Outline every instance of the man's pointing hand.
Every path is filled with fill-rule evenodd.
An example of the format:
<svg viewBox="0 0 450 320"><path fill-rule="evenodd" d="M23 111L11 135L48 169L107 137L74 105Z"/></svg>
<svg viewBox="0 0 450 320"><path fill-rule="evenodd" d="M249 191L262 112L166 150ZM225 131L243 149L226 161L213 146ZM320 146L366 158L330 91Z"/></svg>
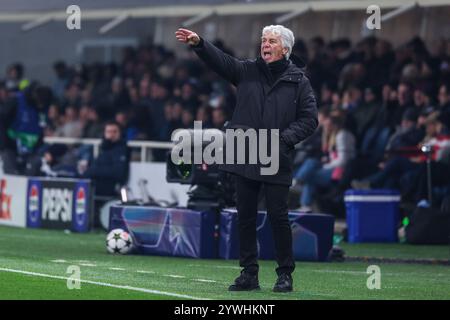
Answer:
<svg viewBox="0 0 450 320"><path fill-rule="evenodd" d="M186 43L193 46L198 45L200 41L200 37L194 32L190 30L181 28L179 28L175 33L177 40L181 42Z"/></svg>

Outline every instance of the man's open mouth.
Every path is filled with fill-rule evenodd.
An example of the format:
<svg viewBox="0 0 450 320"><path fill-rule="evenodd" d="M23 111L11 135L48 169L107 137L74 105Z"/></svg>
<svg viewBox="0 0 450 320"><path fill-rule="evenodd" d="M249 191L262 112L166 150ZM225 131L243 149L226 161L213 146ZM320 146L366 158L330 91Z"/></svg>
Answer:
<svg viewBox="0 0 450 320"><path fill-rule="evenodd" d="M266 51L264 52L263 53L263 57L266 58L270 58L272 54L270 53L272 52L268 52Z"/></svg>

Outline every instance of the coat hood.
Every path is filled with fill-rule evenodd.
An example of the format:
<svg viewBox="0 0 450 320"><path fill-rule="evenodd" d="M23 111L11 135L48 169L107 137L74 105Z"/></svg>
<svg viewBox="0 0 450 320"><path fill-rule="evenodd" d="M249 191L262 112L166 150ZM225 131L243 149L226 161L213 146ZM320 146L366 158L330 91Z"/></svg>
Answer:
<svg viewBox="0 0 450 320"><path fill-rule="evenodd" d="M291 54L289 58L298 68L302 69L306 67L306 63L299 57L293 54Z"/></svg>

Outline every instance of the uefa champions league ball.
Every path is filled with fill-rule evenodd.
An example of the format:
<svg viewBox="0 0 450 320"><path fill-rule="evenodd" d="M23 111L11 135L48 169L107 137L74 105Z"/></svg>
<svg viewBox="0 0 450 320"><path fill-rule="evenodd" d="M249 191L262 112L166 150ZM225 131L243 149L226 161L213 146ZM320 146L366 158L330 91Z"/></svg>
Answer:
<svg viewBox="0 0 450 320"><path fill-rule="evenodd" d="M133 242L132 238L129 233L121 229L115 229L110 231L106 239L106 247L109 253L120 254L127 254L132 250L133 246Z"/></svg>

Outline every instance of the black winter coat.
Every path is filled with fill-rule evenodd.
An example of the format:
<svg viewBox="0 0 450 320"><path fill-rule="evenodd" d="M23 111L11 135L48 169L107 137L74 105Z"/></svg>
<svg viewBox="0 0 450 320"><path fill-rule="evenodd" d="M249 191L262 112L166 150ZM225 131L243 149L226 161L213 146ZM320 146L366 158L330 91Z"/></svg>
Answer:
<svg viewBox="0 0 450 320"><path fill-rule="evenodd" d="M16 102L13 98L4 103L0 104L0 151L6 149L10 149L15 150L17 147L16 143L8 137L7 131L13 122L15 117L16 111Z"/></svg>
<svg viewBox="0 0 450 320"><path fill-rule="evenodd" d="M113 143L107 141L103 141L100 147L100 151L98 157L94 160L92 164L85 173L84 177L94 180L97 195L117 195L117 185L123 185L127 183L129 171L129 150L125 141L121 140L120 141Z"/></svg>
<svg viewBox="0 0 450 320"><path fill-rule="evenodd" d="M274 175L261 175L261 164L229 164L221 166L222 170L251 179L270 183L291 185L292 179L294 146L308 137L314 132L318 125L316 100L308 78L304 75L303 71L291 61L281 76L272 84L268 67L265 61L261 58L250 60L241 61L223 52L207 41L202 39L201 43L193 48L197 55L211 68L228 81L237 87L237 102L229 128L257 129L279 129L280 140L279 163L279 171Z"/></svg>

